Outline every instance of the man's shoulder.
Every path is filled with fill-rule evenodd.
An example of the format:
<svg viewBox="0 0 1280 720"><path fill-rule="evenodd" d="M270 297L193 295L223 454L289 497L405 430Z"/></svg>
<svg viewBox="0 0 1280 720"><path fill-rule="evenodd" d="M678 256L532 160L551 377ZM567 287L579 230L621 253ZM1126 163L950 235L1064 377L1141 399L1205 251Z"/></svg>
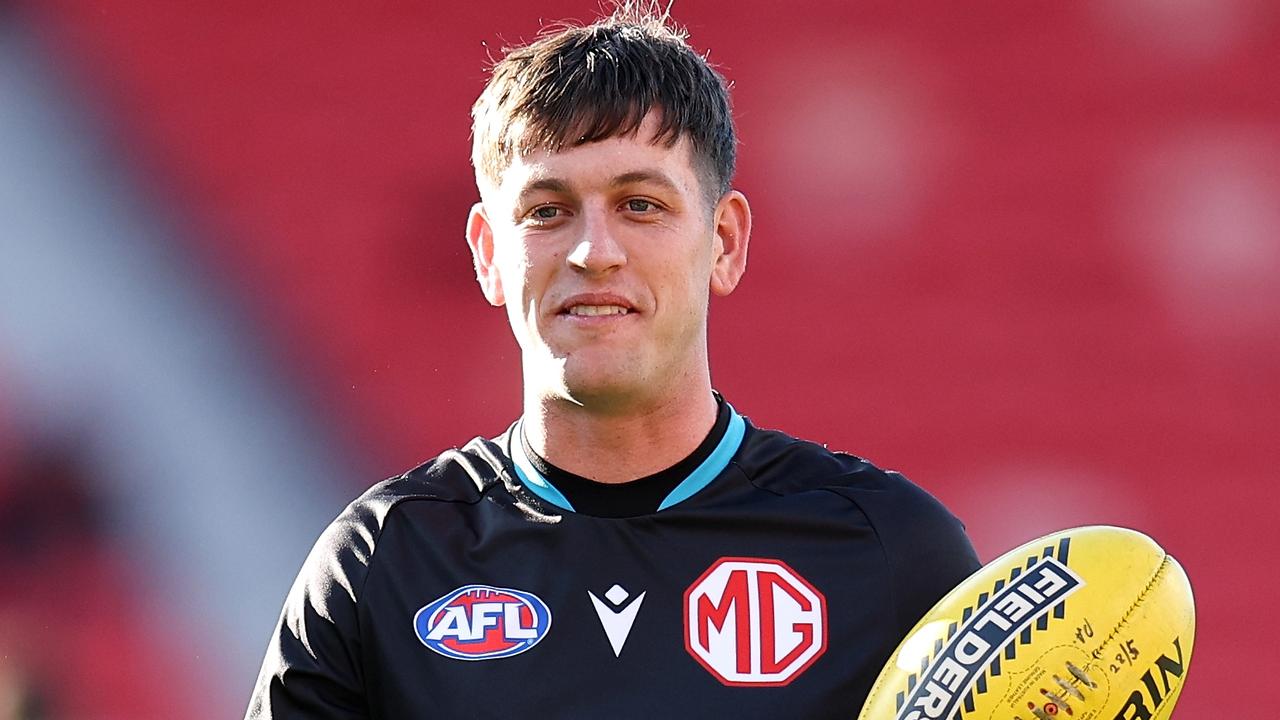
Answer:
<svg viewBox="0 0 1280 720"><path fill-rule="evenodd" d="M781 495L817 491L831 492L848 500L869 522L883 541L893 542L900 536L907 538L921 534L954 536L962 533L962 526L946 506L931 493L899 472L883 468L866 459L849 453L832 450L824 445L798 438L783 432L752 427L737 463L751 483L760 489Z"/></svg>
<svg viewBox="0 0 1280 720"><path fill-rule="evenodd" d="M361 573L370 563L383 533L400 507L417 502L445 503L462 508L475 506L495 487L503 486L505 456L495 442L477 437L465 446L448 450L408 471L374 484L352 501L333 519L317 541L308 560L314 574L324 576L338 569L349 575Z"/></svg>
<svg viewBox="0 0 1280 720"><path fill-rule="evenodd" d="M345 515L373 519L380 523L396 506L409 501L421 501L472 504L479 502L483 496L495 487L503 484L505 455L498 444L491 440L477 437L463 447L450 449L400 474L383 480L370 487L349 505Z"/></svg>
<svg viewBox="0 0 1280 720"><path fill-rule="evenodd" d="M894 605L904 632L941 596L980 565L962 524L941 501L897 471L883 469L862 458L771 430L755 430L743 459L743 470L757 487L781 494L809 491L831 492L847 500L874 534L893 573Z"/></svg>
<svg viewBox="0 0 1280 720"><path fill-rule="evenodd" d="M916 486L898 472L881 468L869 460L776 430L752 426L744 442L737 464L753 483L764 489L783 494L821 489L887 493L904 492Z"/></svg>

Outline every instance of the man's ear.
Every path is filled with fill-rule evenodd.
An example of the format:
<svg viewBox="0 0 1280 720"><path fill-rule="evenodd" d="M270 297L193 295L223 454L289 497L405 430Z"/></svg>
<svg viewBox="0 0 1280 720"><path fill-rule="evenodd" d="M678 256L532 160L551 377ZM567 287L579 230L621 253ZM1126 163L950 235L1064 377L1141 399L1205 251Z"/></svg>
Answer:
<svg viewBox="0 0 1280 720"><path fill-rule="evenodd" d="M718 203L714 214L715 248L716 253L710 281L710 290L717 295L726 296L736 288L746 270L747 255L751 226L751 211L746 198L740 191L732 190L724 195Z"/></svg>
<svg viewBox="0 0 1280 720"><path fill-rule="evenodd" d="M483 203L477 202L471 208L467 224L467 241L472 254L477 278L486 299L494 306L502 306L505 302L505 298L494 258L495 253L493 231L485 213Z"/></svg>

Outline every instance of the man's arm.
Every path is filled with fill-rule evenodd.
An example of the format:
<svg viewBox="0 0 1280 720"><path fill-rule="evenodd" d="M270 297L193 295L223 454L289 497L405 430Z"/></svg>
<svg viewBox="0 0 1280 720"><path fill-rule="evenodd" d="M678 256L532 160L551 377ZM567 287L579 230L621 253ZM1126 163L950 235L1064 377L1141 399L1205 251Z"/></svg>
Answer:
<svg viewBox="0 0 1280 720"><path fill-rule="evenodd" d="M913 511L900 514L896 523L882 523L882 537L890 563L894 566L895 590L901 633L905 634L934 604L963 580L980 568L981 564L961 522L939 501L923 489L903 479L901 503Z"/></svg>
<svg viewBox="0 0 1280 720"><path fill-rule="evenodd" d="M336 720L368 720L369 709L365 694L357 616L359 596L373 551L373 535L352 506L328 527L312 550L290 592L268 648L246 715L246 720L292 720L300 718L321 718Z"/></svg>
<svg viewBox="0 0 1280 720"><path fill-rule="evenodd" d="M938 600L982 565L960 521L936 498L898 473L889 471L882 474L880 483L848 491L871 523L883 547L892 580L892 596L899 637L903 636Z"/></svg>

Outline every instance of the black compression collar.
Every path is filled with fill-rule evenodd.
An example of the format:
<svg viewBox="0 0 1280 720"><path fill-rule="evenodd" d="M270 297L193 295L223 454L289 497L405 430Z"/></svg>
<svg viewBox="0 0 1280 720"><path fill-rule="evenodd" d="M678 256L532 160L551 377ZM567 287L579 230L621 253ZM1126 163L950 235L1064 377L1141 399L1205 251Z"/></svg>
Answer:
<svg viewBox="0 0 1280 720"><path fill-rule="evenodd" d="M731 416L730 407L717 392L717 415L715 423L707 436L691 454L671 467L648 476L623 483L603 483L591 480L556 467L534 452L521 431L520 441L530 462L572 505L576 512L588 515L614 518L639 516L655 512L665 498L709 456L725 435Z"/></svg>

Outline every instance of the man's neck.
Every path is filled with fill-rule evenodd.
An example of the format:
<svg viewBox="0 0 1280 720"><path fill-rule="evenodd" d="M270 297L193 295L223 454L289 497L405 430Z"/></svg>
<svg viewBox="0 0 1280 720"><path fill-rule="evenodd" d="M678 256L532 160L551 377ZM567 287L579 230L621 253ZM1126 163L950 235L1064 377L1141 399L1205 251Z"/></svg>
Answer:
<svg viewBox="0 0 1280 720"><path fill-rule="evenodd" d="M715 424L717 405L708 383L705 388L659 402L634 405L625 409L611 407L606 411L559 398L526 398L523 431L532 449L553 465L580 476L604 483L620 483L651 475L674 465L694 451Z"/></svg>

